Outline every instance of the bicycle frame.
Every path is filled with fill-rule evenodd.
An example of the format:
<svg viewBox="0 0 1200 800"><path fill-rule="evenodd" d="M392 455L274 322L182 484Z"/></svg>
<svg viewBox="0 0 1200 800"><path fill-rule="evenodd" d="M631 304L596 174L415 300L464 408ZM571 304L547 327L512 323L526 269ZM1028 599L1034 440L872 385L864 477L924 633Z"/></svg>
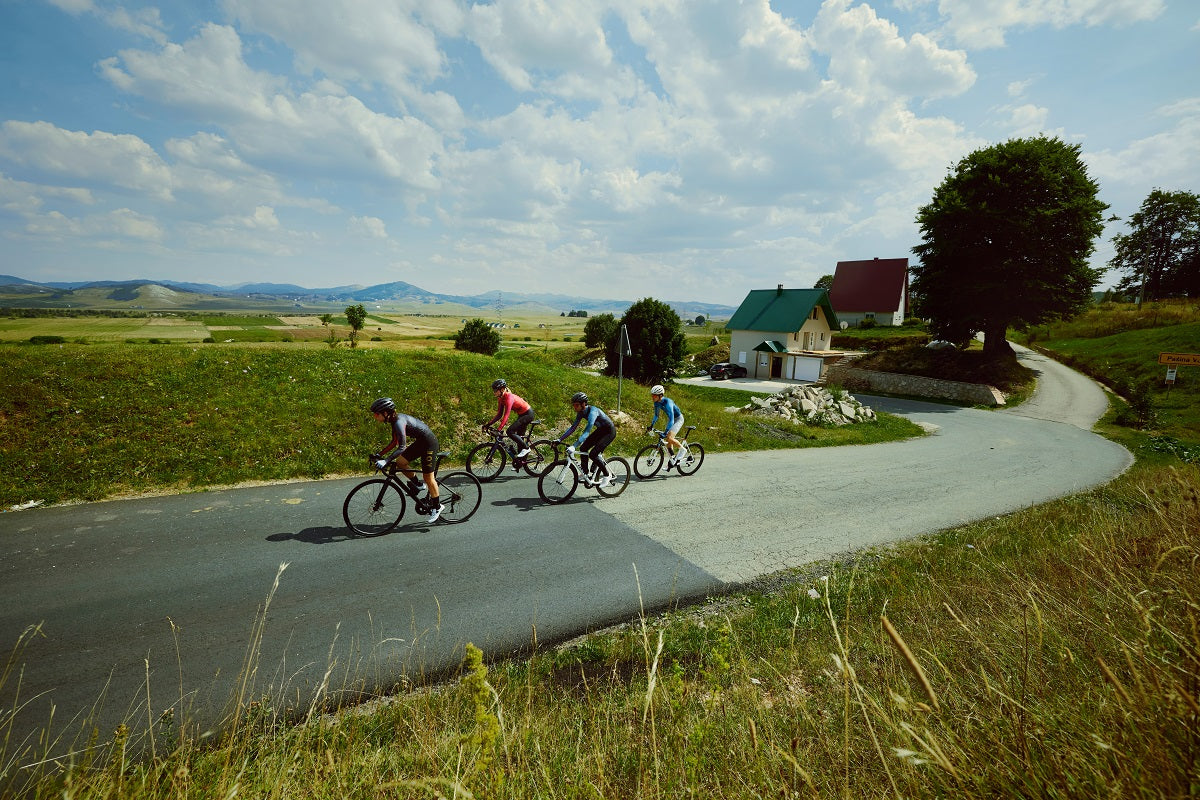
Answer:
<svg viewBox="0 0 1200 800"><path fill-rule="evenodd" d="M530 452L521 458L516 457L515 443L511 441L502 428L488 428L487 433L491 440L473 447L467 456L466 469L482 482L489 482L496 479L504 470L510 459L515 472L523 469L531 476L537 475L544 464L552 459L552 454L547 448L552 446L548 440L533 440L533 429L542 422L535 419L530 424L525 433L524 439Z"/></svg>
<svg viewBox="0 0 1200 800"><path fill-rule="evenodd" d="M566 458L554 461L539 477L538 484L539 495L548 503L561 503L573 496L580 483L596 489L603 497L615 497L622 493L629 484L630 464L622 457L603 458L603 465L612 481L606 485L606 480L593 481L584 471L579 452L571 447L567 452Z"/></svg>
<svg viewBox="0 0 1200 800"><path fill-rule="evenodd" d="M411 498L417 513L427 514L432 510L427 485L419 483L415 486L408 481L399 465L393 462L383 468L375 467L375 473L382 473L382 477L370 478L351 489L343 504L343 518L349 528L361 536L377 536L390 532L399 524L405 513L406 497ZM439 486L439 501L442 508L440 521L452 524L464 522L472 516L479 507L482 493L478 479L465 471L453 471L439 475L440 464L448 452L439 452L435 458L433 474ZM426 494L422 496L421 487L425 488Z"/></svg>
<svg viewBox="0 0 1200 800"><path fill-rule="evenodd" d="M657 475L666 462L668 470L674 468L682 475L692 475L703 462L704 450L702 445L689 441L687 437L697 426L689 425L683 431L683 436L677 438L681 446L681 451L674 450L667 441L665 431L653 430L659 441L642 448L636 455L634 461L634 471L640 479L648 479ZM677 463L672 464L668 463L668 455L674 460L678 452L685 454Z"/></svg>

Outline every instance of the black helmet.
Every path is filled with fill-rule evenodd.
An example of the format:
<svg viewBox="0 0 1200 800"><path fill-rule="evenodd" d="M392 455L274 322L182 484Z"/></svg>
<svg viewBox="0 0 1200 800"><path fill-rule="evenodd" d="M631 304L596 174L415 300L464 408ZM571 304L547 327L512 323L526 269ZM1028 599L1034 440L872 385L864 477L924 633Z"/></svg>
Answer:
<svg viewBox="0 0 1200 800"><path fill-rule="evenodd" d="M507 387L507 383L505 379L501 378L496 380L492 383L491 387L493 391L503 389Z"/></svg>
<svg viewBox="0 0 1200 800"><path fill-rule="evenodd" d="M396 406L393 400L387 397L377 398L371 405L369 410L373 413L388 413L396 410Z"/></svg>
<svg viewBox="0 0 1200 800"><path fill-rule="evenodd" d="M571 398L571 404L580 403L586 405L590 402L587 394L583 392L576 392Z"/></svg>

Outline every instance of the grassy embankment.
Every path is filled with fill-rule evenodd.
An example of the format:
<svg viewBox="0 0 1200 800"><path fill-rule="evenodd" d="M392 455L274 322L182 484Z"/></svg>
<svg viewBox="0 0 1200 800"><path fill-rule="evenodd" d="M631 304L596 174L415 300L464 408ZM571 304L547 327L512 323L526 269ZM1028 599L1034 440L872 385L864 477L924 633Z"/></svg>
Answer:
<svg viewBox="0 0 1200 800"><path fill-rule="evenodd" d="M244 482L312 478L365 471L365 455L386 443L386 433L365 411L373 398L386 395L430 423L453 464L461 465L469 448L480 442L479 423L495 413L489 384L501 374L531 403L544 423L534 435L561 433L573 418L567 399L574 390L585 390L608 410L617 407L618 381L565 367L562 362L581 348L535 352L503 351L496 359L457 351L236 345L152 346L72 345L0 345L6 368L0 378L0 508L35 501L95 500L123 493L193 489ZM880 423L823 429L737 417L724 411L726 406L749 402L745 392L681 385L672 390L710 452L866 443L921 435L918 428L902 418L881 415ZM645 444L644 426L653 414L646 389L626 379L621 385L622 410L637 421L622 428L610 452L631 455Z"/></svg>
<svg viewBox="0 0 1200 800"><path fill-rule="evenodd" d="M1027 510L793 573L766 590L716 602L707 612L681 611L586 637L569 647L534 654L528 661L468 665L455 686L420 687L377 708L284 727L261 705L223 742L202 746L168 721L157 732L157 758L132 764L122 759L124 740L116 736L98 759L33 785L36 796L109 797L261 796L524 797L1138 797L1190 796L1200 781L1200 646L1197 575L1200 471L1189 435L1197 407L1193 380L1171 391L1191 398L1166 432L1182 444L1171 451L1151 446L1148 432L1102 425L1139 455L1137 466L1110 486ZM1135 338L1124 352L1118 341L1098 342L1138 364L1148 356ZM1171 345L1197 341L1193 327L1169 333ZM1053 350L1059 340L1043 336L1038 343Z"/></svg>

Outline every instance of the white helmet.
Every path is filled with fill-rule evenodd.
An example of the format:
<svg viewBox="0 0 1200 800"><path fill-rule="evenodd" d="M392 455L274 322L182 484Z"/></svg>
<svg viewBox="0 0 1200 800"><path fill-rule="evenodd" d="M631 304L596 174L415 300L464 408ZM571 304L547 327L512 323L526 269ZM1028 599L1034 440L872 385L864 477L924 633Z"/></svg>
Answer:
<svg viewBox="0 0 1200 800"><path fill-rule="evenodd" d="M650 392L653 395L665 395L664 387L660 384L657 384L651 387Z"/></svg>

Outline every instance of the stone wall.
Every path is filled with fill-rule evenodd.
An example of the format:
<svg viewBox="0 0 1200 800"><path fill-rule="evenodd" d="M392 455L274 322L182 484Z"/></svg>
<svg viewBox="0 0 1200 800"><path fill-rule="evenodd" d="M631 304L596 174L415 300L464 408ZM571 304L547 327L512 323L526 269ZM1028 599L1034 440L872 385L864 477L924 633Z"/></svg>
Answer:
<svg viewBox="0 0 1200 800"><path fill-rule="evenodd" d="M832 365L827 371L825 378L827 384L839 385L850 391L871 391L892 394L944 399L976 405L1000 406L1005 404L1005 397L998 389L989 385L943 380L910 375L874 371L845 366Z"/></svg>

